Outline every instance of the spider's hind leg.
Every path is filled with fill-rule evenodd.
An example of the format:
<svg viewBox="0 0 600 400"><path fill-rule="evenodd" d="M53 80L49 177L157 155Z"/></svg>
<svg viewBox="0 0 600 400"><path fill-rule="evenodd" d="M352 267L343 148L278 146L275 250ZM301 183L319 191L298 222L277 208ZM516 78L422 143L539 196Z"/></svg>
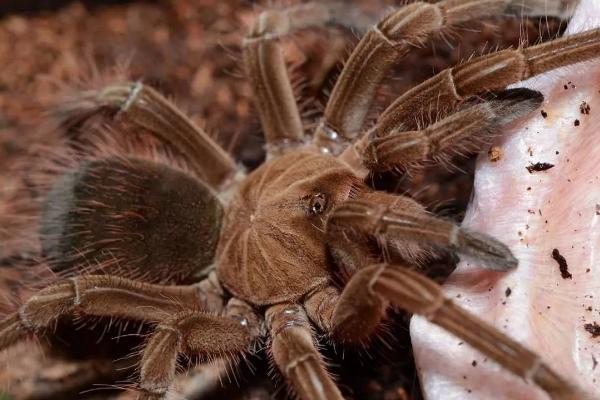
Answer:
<svg viewBox="0 0 600 400"><path fill-rule="evenodd" d="M232 298L229 302L224 316L194 311L185 311L177 313L160 323L156 328L145 347L140 365L140 386L141 393L138 400L160 400L165 399L174 380L177 368L177 359L180 354L185 354L189 356L200 356L202 360L210 361L217 358L224 358L234 363L238 355L248 350L250 346L260 333L259 318L248 304Z"/></svg>
<svg viewBox="0 0 600 400"><path fill-rule="evenodd" d="M218 189L232 179L238 170L232 158L205 132L197 126L172 103L154 89L138 81L116 83L98 90L82 91L62 104L55 113L65 128L77 126L93 115L104 112L110 115L119 115L124 116L137 127L144 129L148 131L183 155L193 171L200 178L214 188Z"/></svg>
<svg viewBox="0 0 600 400"><path fill-rule="evenodd" d="M218 312L222 309L221 293L215 291L214 276L193 286L171 286L146 284L110 275L87 275L60 281L41 290L28 299L18 310L0 321L0 350L8 347L33 335L44 335L62 316L72 316L76 314L93 317L103 317L137 321L160 321L172 314L187 308L199 308L210 307L211 311Z"/></svg>

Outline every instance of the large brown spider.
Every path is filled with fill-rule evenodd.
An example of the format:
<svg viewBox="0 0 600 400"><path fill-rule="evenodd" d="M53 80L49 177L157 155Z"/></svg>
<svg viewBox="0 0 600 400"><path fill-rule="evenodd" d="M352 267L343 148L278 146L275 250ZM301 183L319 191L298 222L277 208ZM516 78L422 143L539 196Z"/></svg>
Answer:
<svg viewBox="0 0 600 400"><path fill-rule="evenodd" d="M118 112L137 126L149 131L184 155L191 170L188 174L170 165L129 157L113 157L87 162L55 182L42 211L42 247L49 264L58 270L70 268L86 257L102 258L104 253L132 263L120 268L139 268L187 278L210 266L207 278L195 284L176 286L143 283L113 275L82 275L57 282L38 292L0 323L0 350L33 335L43 335L60 316L76 314L156 323L153 334L145 345L139 368L140 399L164 399L172 384L179 355L232 358L247 351L260 336L269 335L272 359L298 396L304 399L342 399L342 395L327 372L315 343L315 329L325 333L336 343L362 342L373 335L390 305L428 317L510 371L541 387L554 398L589 398L580 388L559 376L536 354L452 303L437 284L409 267L436 248L445 248L475 259L500 272L515 268L518 263L506 246L494 239L428 214L421 205L409 198L375 191L368 186L368 173L393 169L408 170L428 159L445 162L457 153L478 151L500 127L536 109L543 99L541 93L523 89L504 90L506 86L543 72L600 56L600 29L530 47L496 52L447 69L400 96L381 114L373 128L364 133L363 126L377 87L391 67L407 52L436 33L467 21L513 12L564 16L567 0L448 0L433 4L415 2L394 11L367 32L349 58L330 96L323 118L312 138L306 138L277 39L301 28L344 22L344 6L312 3L260 14L244 43L244 60L255 94L267 145L267 162L246 176L222 149L157 92L138 82L111 86L99 91L86 92L62 110L75 120L103 110Z"/></svg>

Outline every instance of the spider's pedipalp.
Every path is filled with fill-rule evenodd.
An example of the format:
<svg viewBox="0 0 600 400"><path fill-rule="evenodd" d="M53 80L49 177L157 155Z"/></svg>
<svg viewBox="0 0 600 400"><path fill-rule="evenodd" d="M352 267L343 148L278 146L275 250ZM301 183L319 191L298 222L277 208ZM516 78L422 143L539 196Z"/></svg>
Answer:
<svg viewBox="0 0 600 400"><path fill-rule="evenodd" d="M572 399L591 400L592 397L575 384L564 379L551 368L537 355L495 328L455 304L445 296L441 286L426 276L399 265L380 264L366 267L358 272L353 279L367 281L368 285L354 295L369 298L376 297L389 301L395 306L412 313L421 315L468 343L479 351L497 362L511 372L541 387L554 399Z"/></svg>
<svg viewBox="0 0 600 400"><path fill-rule="evenodd" d="M331 334L334 339L344 342L360 342L371 336L383 317L389 303L410 313L421 315L455 335L498 363L511 372L541 387L555 399L592 399L582 389L564 379L543 362L540 357L503 333L453 303L450 299L446 298L440 285L417 271L411 270L404 265L392 264L371 264L359 269L340 293L336 288L330 287L321 290L310 297L305 304L309 316L320 328Z"/></svg>
<svg viewBox="0 0 600 400"><path fill-rule="evenodd" d="M498 93L488 101L460 108L458 111L423 129L414 131L393 132L383 137L374 137L369 142L363 153L363 162L370 171L387 171L399 166L405 168L431 159L444 163L449 163L455 156L475 153L491 142L500 127L526 115L539 107L544 99L540 92L524 89L514 89Z"/></svg>
<svg viewBox="0 0 600 400"><path fill-rule="evenodd" d="M330 334L333 340L340 343L358 343L367 342L380 325L390 302L364 290L369 286L370 276L356 273L341 291L332 286L319 290L306 299L305 306L308 316L320 329Z"/></svg>
<svg viewBox="0 0 600 400"><path fill-rule="evenodd" d="M78 125L84 120L95 114L102 112L124 115L137 126L147 130L166 143L172 146L185 157L190 166L199 177L214 188L219 189L235 176L238 169L231 157L205 132L197 126L174 105L154 89L140 82L125 82L108 86L100 90L85 91L64 103L54 112L66 128Z"/></svg>
<svg viewBox="0 0 600 400"><path fill-rule="evenodd" d="M468 231L453 223L427 214L422 208L403 206L415 202L410 199L377 192L366 198L350 200L337 207L328 221L327 228L329 237L335 237L337 232L338 240L344 240L344 231L359 231L376 238L382 237L386 240L395 240L402 243L439 247L449 249L483 262L484 267L498 271L506 271L517 267L518 261L507 246L495 239L485 234Z"/></svg>
<svg viewBox="0 0 600 400"><path fill-rule="evenodd" d="M345 147L340 145L356 138L362 128L378 87L387 75L390 68L413 48L423 45L433 34L441 32L463 23L513 13L525 15L567 16L572 9L573 0L553 0L549 1L529 0L447 0L436 3L415 2L404 6L391 13L369 31L361 40L345 64L344 68L333 89L324 113L324 119L315 133L316 144L320 147L329 148L335 153L339 149Z"/></svg>

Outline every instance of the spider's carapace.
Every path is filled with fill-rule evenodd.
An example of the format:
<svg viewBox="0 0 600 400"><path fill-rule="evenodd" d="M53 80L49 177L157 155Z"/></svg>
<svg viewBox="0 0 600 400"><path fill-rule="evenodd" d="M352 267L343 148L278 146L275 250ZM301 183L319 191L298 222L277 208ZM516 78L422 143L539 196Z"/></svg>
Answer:
<svg viewBox="0 0 600 400"><path fill-rule="evenodd" d="M302 152L293 152L269 161L250 174L243 182L227 207L223 231L217 252L218 273L223 285L237 297L256 305L267 305L289 301L297 302L305 295L320 286L325 286L330 279L332 272L328 266L325 225L328 214L338 205L347 200L361 182L345 164L332 156L306 150Z"/></svg>

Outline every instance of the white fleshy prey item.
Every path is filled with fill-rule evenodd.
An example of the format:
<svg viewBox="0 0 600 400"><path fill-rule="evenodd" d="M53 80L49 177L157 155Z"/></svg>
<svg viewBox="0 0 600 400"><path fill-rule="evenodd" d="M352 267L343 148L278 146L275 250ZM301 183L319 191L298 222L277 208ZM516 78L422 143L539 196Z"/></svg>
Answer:
<svg viewBox="0 0 600 400"><path fill-rule="evenodd" d="M575 382L600 399L600 338L592 334L596 322L600 325L600 62L595 60L556 70L515 86L540 90L546 98L540 110L504 131L494 145L500 148L500 159L492 163L486 153L479 157L475 179L473 199L462 226L490 234L507 244L520 262L517 270L509 273L495 273L462 261L445 286L447 295L459 304L539 354L548 365L571 381ZM548 399L543 391L506 371L459 339L415 315L411 324L411 333L418 370L426 399ZM600 0L581 0L565 34L569 34L600 26ZM550 170L529 173L527 167L537 163L553 164ZM561 272L557 260L552 256L554 248L566 260L568 271Z"/></svg>

